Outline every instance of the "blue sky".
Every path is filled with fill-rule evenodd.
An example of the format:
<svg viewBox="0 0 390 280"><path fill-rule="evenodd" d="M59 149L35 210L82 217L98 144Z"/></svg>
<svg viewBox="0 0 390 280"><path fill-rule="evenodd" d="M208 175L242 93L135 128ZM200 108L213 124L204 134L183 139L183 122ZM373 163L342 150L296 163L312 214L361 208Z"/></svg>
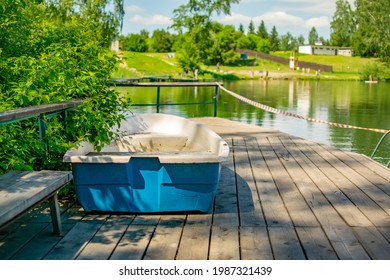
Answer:
<svg viewBox="0 0 390 280"><path fill-rule="evenodd" d="M231 15L222 15L214 18L215 20L224 24L230 24L238 27L241 22L246 29L252 19L256 28L263 19L269 33L274 25L281 36L289 32L294 36L302 35L307 39L310 29L314 26L320 36L328 39L330 35L330 25L335 9L336 0L241 0L239 4L233 4L231 8ZM125 0L125 10L126 12L123 27L122 34L137 33L142 29L147 29L151 34L154 29L167 29L171 24L172 11L181 5L186 4L189 0ZM349 0L353 8L354 0Z"/></svg>

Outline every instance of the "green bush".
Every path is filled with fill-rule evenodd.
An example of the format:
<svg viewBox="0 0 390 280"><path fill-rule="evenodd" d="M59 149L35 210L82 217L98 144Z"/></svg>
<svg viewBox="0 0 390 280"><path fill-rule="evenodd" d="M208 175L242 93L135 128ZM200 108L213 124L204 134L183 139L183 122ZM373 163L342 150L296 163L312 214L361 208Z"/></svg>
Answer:
<svg viewBox="0 0 390 280"><path fill-rule="evenodd" d="M361 69L360 74L361 81L362 80L370 80L370 75L373 81L389 81L390 79L390 67L389 67L384 64L377 63L373 63L371 64L366 65Z"/></svg>
<svg viewBox="0 0 390 280"><path fill-rule="evenodd" d="M122 98L118 92L110 90L108 81L116 66L118 57L107 48L110 39L106 36L115 31L114 24L110 32L107 15L101 14L102 4L89 4L88 9L80 9L78 13L70 8L65 14L61 5L39 3L34 1L16 1L6 0L1 5L3 13L0 19L0 84L1 96L0 111L36 105L60 102L75 99L84 99L83 104L65 118L59 117L47 120L47 139L50 152L46 152L39 138L37 118L0 126L0 174L12 169L27 170L52 169L63 169L69 167L62 165L62 156L76 141L89 140L98 148L111 140L115 136L108 129L125 117L121 114L129 105L129 101ZM112 25L118 21L113 15Z"/></svg>

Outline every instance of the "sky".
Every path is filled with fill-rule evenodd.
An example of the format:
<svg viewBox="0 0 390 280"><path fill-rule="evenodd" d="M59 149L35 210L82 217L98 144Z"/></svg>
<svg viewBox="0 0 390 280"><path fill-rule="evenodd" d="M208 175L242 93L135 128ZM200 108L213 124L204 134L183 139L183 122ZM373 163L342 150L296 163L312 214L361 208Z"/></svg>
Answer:
<svg viewBox="0 0 390 280"><path fill-rule="evenodd" d="M231 14L227 15L215 16L214 20L224 24L229 24L238 27L241 23L246 29L252 19L256 30L262 19L269 33L274 25L279 35L284 35L288 32L295 36L303 35L307 42L308 35L312 27L315 27L319 36L329 39L330 35L330 22L334 15L337 0L241 0L239 4L233 4L231 7ZM173 14L173 10L188 2L188 0L125 0L125 16L123 24L122 34L127 35L131 33L139 33L140 30L145 29L151 33L157 29L167 29L172 23L171 19ZM353 8L354 0L348 0Z"/></svg>

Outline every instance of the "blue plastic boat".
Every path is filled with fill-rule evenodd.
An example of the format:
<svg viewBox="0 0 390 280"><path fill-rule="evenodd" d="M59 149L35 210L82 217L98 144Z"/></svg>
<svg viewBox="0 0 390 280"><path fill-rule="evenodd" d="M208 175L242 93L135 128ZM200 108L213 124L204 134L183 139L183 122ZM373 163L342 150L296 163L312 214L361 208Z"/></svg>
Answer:
<svg viewBox="0 0 390 280"><path fill-rule="evenodd" d="M64 155L64 161L72 164L73 177L78 198L85 211L152 213L152 212L193 211L208 212L215 196L220 176L221 162L228 160L229 147L223 139L204 125L176 116L164 114L142 114L129 117L121 123L120 127L112 130L119 129L120 137L104 147L100 152L96 152L93 146L87 142L80 143L77 149L71 149Z"/></svg>

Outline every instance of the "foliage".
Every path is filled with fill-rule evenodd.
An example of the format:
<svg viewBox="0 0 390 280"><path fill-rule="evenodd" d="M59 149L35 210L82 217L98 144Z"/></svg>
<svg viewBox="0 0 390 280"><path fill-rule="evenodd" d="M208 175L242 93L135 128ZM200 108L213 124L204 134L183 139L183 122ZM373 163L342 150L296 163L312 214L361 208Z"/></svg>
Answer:
<svg viewBox="0 0 390 280"><path fill-rule="evenodd" d="M353 36L352 44L355 55L358 55L368 57L372 56L381 58L381 61L390 62L390 16L389 18L390 10L390 1L386 0L368 1L370 0L358 0L355 2L356 8L356 19L357 29Z"/></svg>
<svg viewBox="0 0 390 280"><path fill-rule="evenodd" d="M330 24L331 29L330 42L331 45L343 47L350 47L351 43L352 37L356 30L356 25L355 21L354 14L348 1L344 0L337 0L336 5L336 10L334 14L333 19Z"/></svg>
<svg viewBox="0 0 390 280"><path fill-rule="evenodd" d="M162 29L158 29L153 32L152 39L152 51L157 52L163 53L167 52L171 52L174 41L174 36L167 31L166 31Z"/></svg>
<svg viewBox="0 0 390 280"><path fill-rule="evenodd" d="M270 50L273 51L278 51L280 46L279 36L275 26L273 26L269 37L270 43Z"/></svg>
<svg viewBox="0 0 390 280"><path fill-rule="evenodd" d="M283 51L288 51L297 50L298 48L298 43L297 39L293 37L291 33L287 32L286 35L281 36L280 41L280 50Z"/></svg>
<svg viewBox="0 0 390 280"><path fill-rule="evenodd" d="M211 21L212 14L229 14L230 10L231 4L237 3L241 0L191 0L186 4L181 6L173 11L174 14L173 19L173 25L171 26L182 34L185 28L188 31L193 31L191 30L200 26L205 26L206 28Z"/></svg>
<svg viewBox="0 0 390 280"><path fill-rule="evenodd" d="M385 66L384 64L376 63L371 63L373 64L368 64L363 66L360 72L361 81L362 80L369 80L371 79L377 81L389 81L390 79L390 68Z"/></svg>
<svg viewBox="0 0 390 280"><path fill-rule="evenodd" d="M248 28L248 33L249 35L254 34L255 34L255 28L253 20L250 20L250 22Z"/></svg>
<svg viewBox="0 0 390 280"><path fill-rule="evenodd" d="M314 45L319 39L319 37L315 27L312 27L309 33L308 37L308 41L310 45Z"/></svg>
<svg viewBox="0 0 390 280"><path fill-rule="evenodd" d="M204 63L208 64L223 58L219 54L222 49L220 46L215 47L213 44L218 41L215 30L215 28L219 27L212 24L212 16L215 14L229 14L231 4L240 2L238 0L191 0L186 4L174 10L173 23L172 27L181 34L184 34L185 39L181 38L182 42L178 55L179 62L183 68L192 69L193 67L198 68L200 64Z"/></svg>
<svg viewBox="0 0 390 280"><path fill-rule="evenodd" d="M130 35L121 37L121 46L122 50L126 51L145 52L148 50L148 46L147 41L142 35L138 34L130 34Z"/></svg>
<svg viewBox="0 0 390 280"><path fill-rule="evenodd" d="M269 36L263 20L261 20L261 22L258 28L257 34L260 38L264 39L268 39L268 35Z"/></svg>
<svg viewBox="0 0 390 280"><path fill-rule="evenodd" d="M8 0L1 3L2 15L0 19L0 38L1 60L0 67L1 103L0 110L8 110L17 108L83 98L84 102L77 110L68 115L66 119L60 118L47 120L50 152L46 154L39 139L36 120L28 120L5 126L1 126L0 173L13 169L20 169L65 168L61 163L64 152L76 142L89 139L98 148L111 140L114 135L108 128L119 122L123 117L120 111L128 105L128 101L122 99L117 92L109 90L108 80L117 63L117 56L108 50L107 46L112 38L116 36L120 21L120 7L115 6L114 12L119 10L119 14L107 11L106 6L112 1L34 1ZM122 1L113 1L118 5L122 5Z"/></svg>

